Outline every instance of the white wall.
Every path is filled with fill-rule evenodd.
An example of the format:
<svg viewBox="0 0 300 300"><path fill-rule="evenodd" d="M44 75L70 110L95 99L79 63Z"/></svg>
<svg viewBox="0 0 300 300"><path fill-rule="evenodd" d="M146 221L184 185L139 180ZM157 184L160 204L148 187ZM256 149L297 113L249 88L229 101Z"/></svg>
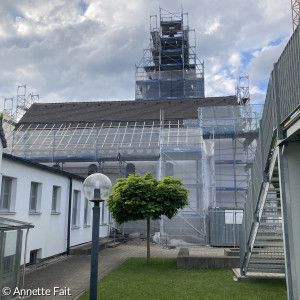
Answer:
<svg viewBox="0 0 300 300"><path fill-rule="evenodd" d="M26 262L29 262L30 252L32 250L40 249L38 258L44 258L65 252L67 245L68 210L69 200L69 178L62 175L43 170L4 158L2 159L2 172L3 176L14 177L12 199L13 197L15 202L10 212L1 212L0 216L34 224L34 228L29 231ZM76 245L91 241L92 233L92 226L85 226L84 223L84 204L85 200L82 189L82 182L78 180L72 179L72 199L74 189L80 192L80 201L77 226L72 228L72 223L71 221L70 246ZM29 213L29 206L31 181L40 183L41 191L40 207L37 213ZM58 213L52 213L52 193L53 185L61 187L60 208ZM100 226L100 237L108 236L108 226ZM90 225L92 224L92 205L89 203L88 212ZM24 252L24 245L25 233L24 231L23 248ZM73 198L72 200L72 209L73 207Z"/></svg>

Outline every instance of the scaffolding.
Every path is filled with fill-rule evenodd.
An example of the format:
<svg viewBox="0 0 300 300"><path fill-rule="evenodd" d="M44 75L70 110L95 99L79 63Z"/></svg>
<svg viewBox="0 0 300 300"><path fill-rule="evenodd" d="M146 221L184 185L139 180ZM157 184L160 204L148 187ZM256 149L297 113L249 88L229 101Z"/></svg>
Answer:
<svg viewBox="0 0 300 300"><path fill-rule="evenodd" d="M15 127L15 126L30 107L33 103L39 102L39 95L31 93L27 95L26 94L26 85L18 85L17 90L17 99L15 104L14 98L5 98L4 100L3 121L2 125L4 130L7 131L12 131Z"/></svg>
<svg viewBox="0 0 300 300"><path fill-rule="evenodd" d="M216 188L216 207L243 207L246 199L252 164L253 164L259 130L259 120L261 119L262 105L247 105L245 106L209 107L203 107L198 109L200 125L202 129L204 137L209 140L214 144L215 173Z"/></svg>
<svg viewBox="0 0 300 300"><path fill-rule="evenodd" d="M159 28L157 24L158 20L157 14L150 17L150 44L148 48L144 50L143 57L136 69L135 79L136 81L135 96L136 100L176 99L187 98L195 98L204 97L204 62L199 60L196 54L196 38L195 31L190 29L188 23L188 14L183 12L179 13L171 13L161 8L160 7Z"/></svg>
<svg viewBox="0 0 300 300"><path fill-rule="evenodd" d="M41 162L80 162L115 161L157 161L159 157L160 147L160 129L159 122L145 122L119 122L60 124L32 124L28 126L22 124L7 136L8 146L6 151L11 154ZM190 139L185 133L188 129L182 127L182 121L169 121L167 125L171 132L176 132L175 136L172 136L172 142L179 146L191 143Z"/></svg>
<svg viewBox="0 0 300 300"><path fill-rule="evenodd" d="M198 119L174 120L164 120L164 112L161 111L160 120L123 122L41 124L20 124L7 136L8 146L5 151L11 154L38 162L53 164L57 167L62 165L64 170L87 176L91 171L96 170L109 176L113 182L120 177L125 177L132 173L144 174L150 172L159 179L165 176L173 176L182 179L183 184L189 191L189 205L178 213L171 221L164 216L159 224L153 224L157 239L160 243L189 244L206 244L210 241L217 243L222 236L210 229L209 216L214 213L216 207L223 208L218 214L217 219L229 219L220 216L236 212L236 208L242 208L247 194L250 172L255 152L262 107L261 105L198 107ZM123 229L129 233L140 232L144 233L145 226L141 223L125 224ZM233 236L227 240L236 240ZM214 233L216 237L209 236ZM228 228L232 227L229 223Z"/></svg>
<svg viewBox="0 0 300 300"><path fill-rule="evenodd" d="M249 105L250 103L250 99L249 80L249 76L247 75L241 75L243 76L239 76L239 79L238 84L236 88L236 92L237 100L240 105Z"/></svg>
<svg viewBox="0 0 300 300"><path fill-rule="evenodd" d="M251 166L253 162L257 141L262 105L248 106L202 107L198 108L198 120L185 120L184 125L189 127L190 136L193 128L196 137L195 143L188 146L179 148L169 143L170 133L163 125L161 132L161 145L160 166L161 170L158 174L158 178L171 175L182 178L184 186L189 190L189 205L182 210L171 220L165 217L161 219L160 237L162 243L167 242L173 244L213 244L219 246L237 246L239 241L238 236L242 211L246 198ZM168 142L168 149L163 145ZM219 233L225 230L227 232L223 234Z"/></svg>

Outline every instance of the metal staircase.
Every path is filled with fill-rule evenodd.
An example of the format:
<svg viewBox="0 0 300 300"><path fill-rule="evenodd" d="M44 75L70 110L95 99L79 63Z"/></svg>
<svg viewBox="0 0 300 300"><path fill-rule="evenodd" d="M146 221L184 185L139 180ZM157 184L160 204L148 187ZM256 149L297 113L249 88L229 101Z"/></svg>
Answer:
<svg viewBox="0 0 300 300"><path fill-rule="evenodd" d="M299 87L300 75L298 71L300 67L300 33L298 27L290 39L271 72L260 126L260 130L255 157L251 173L251 181L249 186L240 235L240 274L245 275L250 271L285 273L288 299L300 299L300 284L299 267L300 263L299 248L299 213L300 204L299 200L300 188L299 182L300 166L299 156L300 148L300 91ZM252 276L259 276L255 272Z"/></svg>
<svg viewBox="0 0 300 300"><path fill-rule="evenodd" d="M281 204L278 169L276 165L278 160L275 160L270 178L272 179L266 184L264 195L256 213L257 218L256 221L256 230L253 231L253 239L252 246L248 255L248 265L245 272L274 273L285 273L285 265L282 221Z"/></svg>

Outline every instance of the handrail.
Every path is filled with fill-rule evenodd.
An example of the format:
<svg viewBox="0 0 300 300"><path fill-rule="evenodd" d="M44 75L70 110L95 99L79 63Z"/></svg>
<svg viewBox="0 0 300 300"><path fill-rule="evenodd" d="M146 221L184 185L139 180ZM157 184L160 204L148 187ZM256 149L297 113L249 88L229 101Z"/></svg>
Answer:
<svg viewBox="0 0 300 300"><path fill-rule="evenodd" d="M300 67L300 29L297 28L288 43L274 67L270 77L264 107L255 157L252 169L252 177L249 186L241 232L240 241L240 263L241 273L244 274L247 269L246 261L249 257L249 247L255 233L255 225L259 208L259 203L265 184L268 180L268 171L271 161L278 139L282 138L284 126L298 109L300 104L300 75L299 71Z"/></svg>

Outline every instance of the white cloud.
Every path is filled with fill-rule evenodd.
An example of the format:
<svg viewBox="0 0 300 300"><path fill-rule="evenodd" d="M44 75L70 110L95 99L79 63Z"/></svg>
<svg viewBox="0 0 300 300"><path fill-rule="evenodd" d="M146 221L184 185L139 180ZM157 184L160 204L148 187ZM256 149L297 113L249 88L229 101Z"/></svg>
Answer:
<svg viewBox="0 0 300 300"><path fill-rule="evenodd" d="M258 86L252 85L250 89L251 104L263 104L263 102L265 95L265 91L259 88Z"/></svg>
<svg viewBox="0 0 300 300"><path fill-rule="evenodd" d="M284 48L286 44L286 39L279 44L280 45L262 47L263 48L254 52L253 53L254 58L250 62L247 67L248 73L250 73L252 78L252 82L255 83L268 80L269 79L269 75L271 72L273 68L273 64L277 61Z"/></svg>
<svg viewBox="0 0 300 300"><path fill-rule="evenodd" d="M262 82L267 80L273 64L277 59L292 31L290 4L280 0L251 0L247 1L229 0L220 1L172 0L130 0L126 1L120 0L57 0L47 1L25 0L1 0L0 13L0 58L1 72L0 83L1 89L0 97L12 97L18 84L26 84L37 89L43 102L64 101L134 99L134 66L139 63L145 47L149 44L149 23L150 15L159 14L159 6L173 12L180 12L182 4L184 12L188 12L190 28L195 28L196 34L198 56L205 61L206 96L231 95L235 93L238 75L248 73L254 88L258 88ZM264 91L255 92L256 97L263 97ZM282 39L279 45L271 43ZM249 57L245 59L245 52Z"/></svg>
<svg viewBox="0 0 300 300"><path fill-rule="evenodd" d="M220 23L219 18L215 18L215 19L209 21L207 25L205 27L205 32L203 33L210 35L217 31L220 26Z"/></svg>

